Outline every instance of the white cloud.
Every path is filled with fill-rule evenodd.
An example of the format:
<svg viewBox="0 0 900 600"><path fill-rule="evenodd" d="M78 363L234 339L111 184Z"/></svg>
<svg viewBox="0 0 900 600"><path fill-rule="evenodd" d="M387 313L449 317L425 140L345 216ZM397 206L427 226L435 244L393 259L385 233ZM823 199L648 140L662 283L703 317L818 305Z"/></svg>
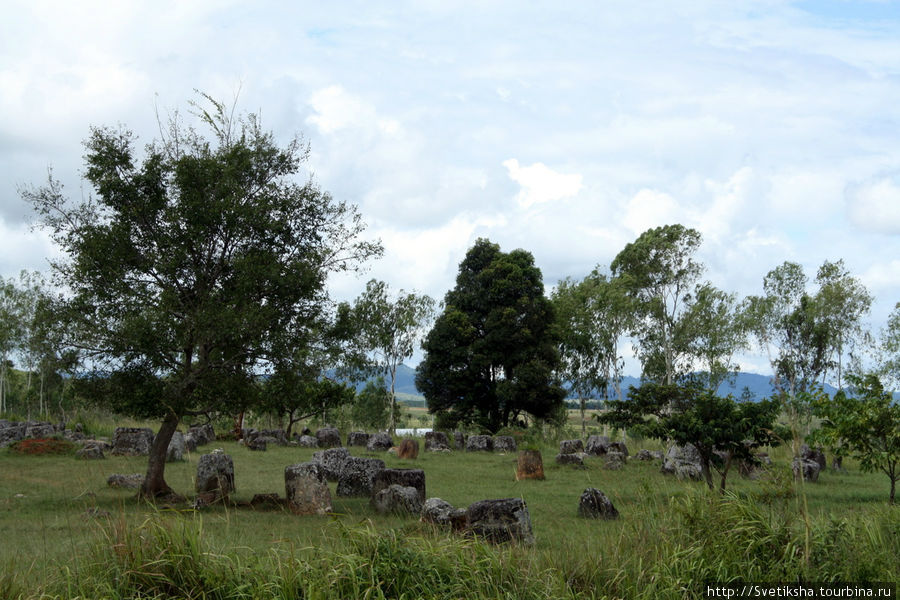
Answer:
<svg viewBox="0 0 900 600"><path fill-rule="evenodd" d="M502 163L507 169L510 179L518 183L521 187L516 199L520 206L524 208L577 195L582 188L582 176L578 174L565 174L554 171L539 161L529 166L520 166L518 160L513 158L507 160Z"/></svg>
<svg viewBox="0 0 900 600"><path fill-rule="evenodd" d="M636 236L649 229L671 223L684 223L686 219L678 204L672 196L666 193L650 189L641 189L627 202L623 222Z"/></svg>
<svg viewBox="0 0 900 600"><path fill-rule="evenodd" d="M894 179L883 178L848 190L848 210L851 220L862 229L879 233L892 234L900 233L900 187Z"/></svg>

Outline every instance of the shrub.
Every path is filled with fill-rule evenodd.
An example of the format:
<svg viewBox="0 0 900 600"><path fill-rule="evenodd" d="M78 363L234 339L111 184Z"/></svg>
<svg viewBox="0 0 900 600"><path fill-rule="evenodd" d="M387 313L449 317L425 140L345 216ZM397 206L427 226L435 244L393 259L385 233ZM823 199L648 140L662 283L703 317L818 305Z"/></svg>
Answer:
<svg viewBox="0 0 900 600"><path fill-rule="evenodd" d="M52 438L32 438L18 441L10 445L10 450L16 453L24 455L58 455L73 454L79 446L67 440Z"/></svg>

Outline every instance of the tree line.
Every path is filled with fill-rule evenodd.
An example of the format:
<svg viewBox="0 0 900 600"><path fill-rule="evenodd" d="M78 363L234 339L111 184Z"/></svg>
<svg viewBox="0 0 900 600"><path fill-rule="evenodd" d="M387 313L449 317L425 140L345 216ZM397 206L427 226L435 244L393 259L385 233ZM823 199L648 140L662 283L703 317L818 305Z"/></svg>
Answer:
<svg viewBox="0 0 900 600"><path fill-rule="evenodd" d="M162 422L150 454L142 495L155 498L172 492L164 478L166 447L181 421L215 413L235 416L238 431L245 411L264 410L284 416L288 429L302 419L354 401L360 421L396 423L395 375L398 364L411 356L420 338L424 355L415 379L440 427L477 427L491 432L513 424L562 420L567 392L584 400L597 391L619 405L618 422L645 423L647 411L626 418L626 390L621 390L624 340L631 340L645 380L659 385L660 397L688 394L685 410L716 394L718 384L736 372L735 357L755 343L768 355L779 392L799 419L809 414L808 394L829 375L841 383L848 367L858 367L858 348L869 346L862 323L873 299L841 261L821 265L811 292L801 266L788 261L765 276L762 295L740 300L702 280L704 266L694 258L702 237L693 229L674 224L649 230L627 245L606 268L597 268L581 280L565 279L546 298L542 275L529 251L504 251L488 240L478 239L459 265L455 287L447 293L438 311L428 296L392 290L374 279L354 303L337 303L328 296L327 281L333 273L358 272L383 252L379 242L364 239L365 225L357 208L320 189L312 179L297 181L310 149L298 136L282 147L253 114L239 116L215 99L204 95L191 111L207 136L175 115L160 126L161 136L139 152L136 138L125 128L94 128L86 142L85 179L94 192L78 201L68 200L58 180L21 192L65 256L51 265L57 287L42 288L34 312L3 320L3 382L12 352L28 359L25 371L45 381L38 363L48 358L47 373L68 370L71 392L121 412ZM897 376L898 308L892 319L875 376ZM376 375L387 382L357 396L345 382ZM12 322L42 326L37 337L6 326ZM11 285L8 306L26 306L19 286ZM46 406L41 386L38 408ZM45 345L26 342L44 336Z"/></svg>

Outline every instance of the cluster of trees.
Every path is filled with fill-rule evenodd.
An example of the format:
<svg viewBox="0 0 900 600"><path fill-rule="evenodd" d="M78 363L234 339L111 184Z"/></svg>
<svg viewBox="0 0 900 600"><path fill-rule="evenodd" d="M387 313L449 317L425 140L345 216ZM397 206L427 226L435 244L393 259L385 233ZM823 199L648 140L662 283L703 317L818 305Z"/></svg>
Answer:
<svg viewBox="0 0 900 600"><path fill-rule="evenodd" d="M614 396L608 423L642 423L657 436L681 441L705 431L700 451L737 457L742 451L734 439L760 439L774 414L768 404L751 405L717 395L720 383L736 372L735 356L756 342L769 356L784 403L799 416L811 414L813 386L835 376L839 387L860 343L871 297L840 261L822 264L812 293L800 265L786 262L764 278L764 295L741 300L701 280L704 269L694 256L702 240L699 232L676 224L649 230L625 247L606 269L597 268L582 280L564 279L547 299L541 273L526 250L506 251L482 238L469 250L430 330L424 334L436 312L434 300L371 280L356 302L337 304L328 297L326 282L333 272L358 271L383 252L379 243L362 239L365 226L355 206L337 201L310 181L295 180L310 151L298 138L281 148L253 115L235 118L227 107L206 96L195 114L211 134L208 139L175 117L161 129L162 137L138 153L134 136L127 129L93 129L87 143L85 177L95 194L70 203L57 180L22 192L66 256L52 265L62 292L23 294L4 283L2 310L31 303L39 319L19 315L1 322L41 324L39 335L0 332L4 375L14 348L28 360L26 372L44 373L35 361L48 360L47 374L81 365L71 387L120 411L161 421L141 493L151 498L172 492L164 479L165 449L180 422L213 412L239 416L251 408L282 415L289 429L299 420L354 401L354 418L375 425L396 423L395 373L423 335L424 358L417 371L416 382L442 426L476 425L490 432L520 422L561 419L566 391L581 398ZM648 384L624 397L622 347L630 339ZM900 308L886 338L880 376L897 375ZM356 396L344 381L375 376L385 377ZM835 435L849 446L847 434Z"/></svg>
<svg viewBox="0 0 900 600"><path fill-rule="evenodd" d="M59 330L51 313L47 286L40 274L23 271L18 278L0 279L0 413L11 413L40 418L48 417L52 411L64 415L74 407L69 380L77 363L75 353L62 347Z"/></svg>

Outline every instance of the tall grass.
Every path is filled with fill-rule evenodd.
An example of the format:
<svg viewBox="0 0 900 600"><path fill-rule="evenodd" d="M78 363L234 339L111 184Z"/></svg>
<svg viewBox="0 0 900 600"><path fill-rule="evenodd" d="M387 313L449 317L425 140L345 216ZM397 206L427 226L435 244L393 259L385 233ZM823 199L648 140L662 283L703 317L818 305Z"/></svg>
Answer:
<svg viewBox="0 0 900 600"><path fill-rule="evenodd" d="M900 552L900 511L887 507L871 513L815 522L810 536L811 560L804 559L806 535L803 520L787 502L762 503L747 496L711 494L699 489L673 501L666 512L649 505L622 529L618 542L601 555L588 555L571 546L563 552L538 551L520 547L496 547L471 538L447 534L417 522L380 532L368 522L350 527L336 519L329 526L336 542L328 548L278 547L260 555L247 549L214 550L205 538L201 516L191 513L156 513L135 528L123 519L112 519L100 529L89 553L59 573L41 589L24 594L21 579L0 577L0 592L11 598L67 598L240 600L253 598L339 600L351 598L398 599L514 598L519 599L576 598L697 598L705 583L748 581L896 581L900 573L896 558Z"/></svg>

